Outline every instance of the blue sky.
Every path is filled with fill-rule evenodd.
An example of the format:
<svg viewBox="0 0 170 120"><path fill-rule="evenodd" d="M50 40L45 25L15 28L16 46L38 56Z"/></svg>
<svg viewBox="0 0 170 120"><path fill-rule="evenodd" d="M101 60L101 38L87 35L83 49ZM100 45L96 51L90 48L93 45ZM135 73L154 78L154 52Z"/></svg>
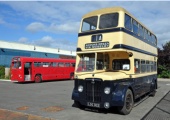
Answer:
<svg viewBox="0 0 170 120"><path fill-rule="evenodd" d="M149 2L145 1L136 1L138 2L132 1L133 2L125 1L104 1L106 2L100 1L83 1L85 2L77 1L51 1L53 2L43 1L39 2L35 1L23 1L15 2L11 1L5 2L7 1L0 1L0 40L23 43L26 44L30 44L54 48L58 48L66 50L70 50L75 51L76 49L78 32L79 28L80 21L82 16L88 12L101 8L119 6L123 7L131 13L141 22L146 26L153 32L155 33L158 39L158 47L160 47L168 41L170 40L170 11L169 13L170 7L170 1L160 2L162 1L153 1Z"/></svg>

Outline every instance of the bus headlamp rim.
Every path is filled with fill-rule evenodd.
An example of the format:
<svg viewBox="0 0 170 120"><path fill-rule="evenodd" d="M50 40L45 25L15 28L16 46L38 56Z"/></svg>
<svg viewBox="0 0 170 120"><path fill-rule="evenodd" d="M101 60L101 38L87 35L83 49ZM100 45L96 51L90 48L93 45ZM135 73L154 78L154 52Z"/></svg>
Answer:
<svg viewBox="0 0 170 120"><path fill-rule="evenodd" d="M83 86L81 85L78 86L78 91L81 92L83 92Z"/></svg>
<svg viewBox="0 0 170 120"><path fill-rule="evenodd" d="M104 92L106 94L110 94L110 87L105 87Z"/></svg>

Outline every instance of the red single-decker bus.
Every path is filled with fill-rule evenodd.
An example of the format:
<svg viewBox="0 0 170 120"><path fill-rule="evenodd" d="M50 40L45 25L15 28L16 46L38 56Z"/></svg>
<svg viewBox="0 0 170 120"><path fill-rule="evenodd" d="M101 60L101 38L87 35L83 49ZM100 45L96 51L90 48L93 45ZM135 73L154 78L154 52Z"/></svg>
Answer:
<svg viewBox="0 0 170 120"><path fill-rule="evenodd" d="M23 82L34 81L38 83L43 81L54 80L68 79L72 79L74 78L75 60L71 59L63 59L45 58L41 58L23 57L15 57L12 59L11 66L11 81L16 82Z"/></svg>

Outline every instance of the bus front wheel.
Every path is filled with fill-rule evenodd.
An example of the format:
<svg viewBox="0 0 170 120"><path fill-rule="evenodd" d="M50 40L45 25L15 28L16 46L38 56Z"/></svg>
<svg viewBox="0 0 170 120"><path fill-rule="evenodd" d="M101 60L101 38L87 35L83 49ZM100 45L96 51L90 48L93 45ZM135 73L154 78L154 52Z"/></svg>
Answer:
<svg viewBox="0 0 170 120"><path fill-rule="evenodd" d="M42 80L41 75L36 75L34 81L35 79L35 83L40 83Z"/></svg>
<svg viewBox="0 0 170 120"><path fill-rule="evenodd" d="M131 91L129 88L126 92L124 104L124 106L118 107L119 112L124 115L126 115L130 113L133 107L134 103L132 91Z"/></svg>
<svg viewBox="0 0 170 120"><path fill-rule="evenodd" d="M83 105L79 104L81 103L77 101L74 101L74 106L81 109L83 108Z"/></svg>

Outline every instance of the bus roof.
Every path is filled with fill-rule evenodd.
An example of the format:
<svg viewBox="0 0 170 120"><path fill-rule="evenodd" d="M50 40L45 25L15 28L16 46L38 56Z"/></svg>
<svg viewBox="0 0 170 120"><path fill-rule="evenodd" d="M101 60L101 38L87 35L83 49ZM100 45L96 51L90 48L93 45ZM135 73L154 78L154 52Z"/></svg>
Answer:
<svg viewBox="0 0 170 120"><path fill-rule="evenodd" d="M124 11L125 12L126 11L127 12L124 8L120 7L112 7L108 8L104 8L93 11L90 12L84 15L83 18L84 18L96 15L108 13L120 11Z"/></svg>
<svg viewBox="0 0 170 120"><path fill-rule="evenodd" d="M104 8L92 11L86 14L82 17L83 19L89 17L97 15L109 13L118 12L122 11L123 12L129 15L139 23L145 28L151 32L152 34L154 33L150 30L138 20L135 18L137 17L135 17L125 9L121 7L111 7L109 8Z"/></svg>
<svg viewBox="0 0 170 120"><path fill-rule="evenodd" d="M39 60L45 61L46 59L47 62L52 60L53 62L53 60L64 61L69 62L67 61L74 62L75 62L75 59L68 59L54 58L43 58L29 57L20 56L16 56L14 57L13 58L13 59L18 58L20 58L20 60L27 59L28 61L32 61L37 60L35 61ZM40 61L40 62L41 62L42 61Z"/></svg>

